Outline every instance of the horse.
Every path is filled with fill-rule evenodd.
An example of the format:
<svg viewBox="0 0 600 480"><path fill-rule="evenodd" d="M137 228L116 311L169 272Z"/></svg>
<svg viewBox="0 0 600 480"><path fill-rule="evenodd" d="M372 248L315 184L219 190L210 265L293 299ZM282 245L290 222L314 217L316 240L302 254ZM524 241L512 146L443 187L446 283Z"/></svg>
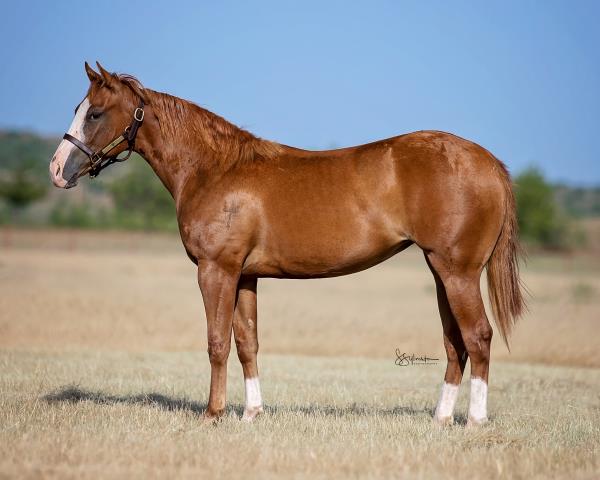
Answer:
<svg viewBox="0 0 600 480"><path fill-rule="evenodd" d="M447 425L453 422L454 407L468 357L471 367L468 427L486 423L490 348L493 331L486 314L479 281L485 267L491 307L499 333L508 348L510 332L526 307L519 276L520 248L512 182L506 166L481 145L442 131L418 131L354 147L323 151L309 151L262 139L191 102L146 88L134 76L109 72L97 62L97 71L84 63L90 83L86 96L76 108L74 119L48 166L53 184L61 188L73 188L82 175L96 176L103 168L137 151L149 164L174 199L181 240L190 259L197 265L197 277L206 312L208 355L211 369L209 401L202 419L212 423L223 415L226 405L226 371L233 333L245 384L245 405L242 420L251 421L264 411L257 366L257 281L264 277L304 279L346 275L372 267L414 244L421 248L435 282L447 364L439 399L433 417L434 424Z"/></svg>

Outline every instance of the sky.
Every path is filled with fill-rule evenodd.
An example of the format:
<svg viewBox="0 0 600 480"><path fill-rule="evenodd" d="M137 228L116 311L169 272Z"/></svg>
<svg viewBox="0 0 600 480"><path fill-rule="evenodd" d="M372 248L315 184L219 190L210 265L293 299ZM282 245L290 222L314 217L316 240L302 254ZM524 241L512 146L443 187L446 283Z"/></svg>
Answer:
<svg viewBox="0 0 600 480"><path fill-rule="evenodd" d="M540 167L550 180L584 186L600 184L600 27L600 2L594 1L362 1L163 1L63 1L3 2L0 20L0 128L25 129L47 135L62 135L72 121L73 109L85 94L88 83L82 64L99 60L107 70L134 74L148 87L190 100L265 138L302 148L321 149L354 145L422 129L446 130L481 144L506 163L514 174L530 166Z"/></svg>

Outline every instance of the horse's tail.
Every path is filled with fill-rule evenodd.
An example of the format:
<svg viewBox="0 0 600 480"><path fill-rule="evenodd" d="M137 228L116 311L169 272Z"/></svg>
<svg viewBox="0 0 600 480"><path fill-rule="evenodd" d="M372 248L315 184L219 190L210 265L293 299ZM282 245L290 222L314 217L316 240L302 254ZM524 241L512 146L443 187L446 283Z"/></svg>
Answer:
<svg viewBox="0 0 600 480"><path fill-rule="evenodd" d="M510 350L508 339L517 320L527 307L523 297L522 286L519 276L519 258L522 254L518 239L518 224L516 210L516 203L509 173L504 165L498 161L502 168L501 175L505 192L504 221L499 237L487 265L487 276L489 296L493 314L501 335L508 349Z"/></svg>

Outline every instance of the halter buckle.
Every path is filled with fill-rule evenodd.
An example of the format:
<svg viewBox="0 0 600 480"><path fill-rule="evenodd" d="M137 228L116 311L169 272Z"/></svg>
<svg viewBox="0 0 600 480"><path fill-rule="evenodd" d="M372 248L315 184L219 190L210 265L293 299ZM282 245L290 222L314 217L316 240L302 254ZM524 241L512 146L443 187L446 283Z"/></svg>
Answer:
<svg viewBox="0 0 600 480"><path fill-rule="evenodd" d="M134 112L134 119L139 122L142 122L144 118L144 112L143 108L138 107Z"/></svg>

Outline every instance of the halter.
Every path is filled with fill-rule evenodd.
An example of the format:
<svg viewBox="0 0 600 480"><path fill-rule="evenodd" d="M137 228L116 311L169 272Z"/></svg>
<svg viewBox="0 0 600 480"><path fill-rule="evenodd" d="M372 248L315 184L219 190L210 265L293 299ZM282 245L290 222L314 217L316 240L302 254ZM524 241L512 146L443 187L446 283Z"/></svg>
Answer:
<svg viewBox="0 0 600 480"><path fill-rule="evenodd" d="M83 175L88 172L91 178L97 177L101 171L113 163L125 161L130 157L134 149L137 132L143 121L144 117L144 102L140 100L139 107L136 108L133 114L133 119L130 125L126 127L122 134L115 138L103 148L95 152L87 145L78 139L66 132L62 138L77 146L89 159L89 164L81 171ZM108 155L112 150L123 142L127 142L128 146L127 148L128 152L125 157L119 158L117 155L113 156Z"/></svg>

